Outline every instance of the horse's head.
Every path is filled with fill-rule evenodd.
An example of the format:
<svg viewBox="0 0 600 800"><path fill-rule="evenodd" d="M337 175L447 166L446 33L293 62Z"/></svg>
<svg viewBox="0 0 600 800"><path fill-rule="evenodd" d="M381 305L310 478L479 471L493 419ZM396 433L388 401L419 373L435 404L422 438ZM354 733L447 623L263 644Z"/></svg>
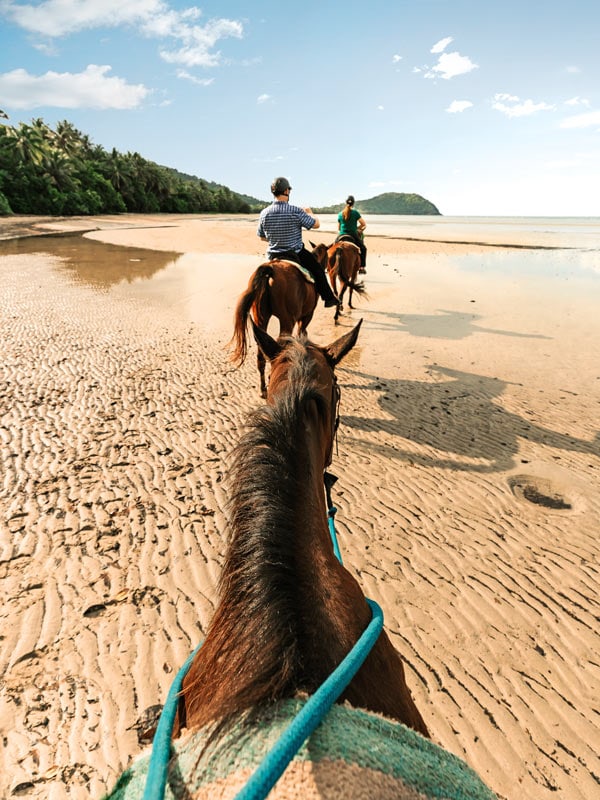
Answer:
<svg viewBox="0 0 600 800"><path fill-rule="evenodd" d="M285 336L276 341L259 327L253 326L254 334L258 347L272 365L267 393L267 402L274 406L292 397L302 398L306 405L307 412L321 430L323 435L325 466L330 465L334 438L339 420L338 409L340 394L334 371L335 367L356 344L362 322L362 318L352 330L325 347L314 344L305 337Z"/></svg>
<svg viewBox="0 0 600 800"><path fill-rule="evenodd" d="M312 247L312 254L322 267L326 269L327 264L328 250L328 246L322 243L316 245L311 241L310 243Z"/></svg>

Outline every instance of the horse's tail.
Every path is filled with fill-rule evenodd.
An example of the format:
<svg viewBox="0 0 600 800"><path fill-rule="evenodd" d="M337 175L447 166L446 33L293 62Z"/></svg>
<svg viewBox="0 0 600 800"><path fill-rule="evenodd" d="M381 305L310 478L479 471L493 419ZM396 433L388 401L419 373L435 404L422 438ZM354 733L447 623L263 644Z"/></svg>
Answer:
<svg viewBox="0 0 600 800"><path fill-rule="evenodd" d="M348 279L346 282L348 286L352 288L356 292L360 295L368 299L368 295L365 287L362 281L358 283Z"/></svg>
<svg viewBox="0 0 600 800"><path fill-rule="evenodd" d="M233 349L230 359L237 366L241 366L247 357L248 345L247 332L249 315L252 308L261 309L268 297L267 293L269 280L273 277L273 267L269 264L261 264L251 276L247 289L239 298L234 317L234 331L231 339L227 346Z"/></svg>
<svg viewBox="0 0 600 800"><path fill-rule="evenodd" d="M355 282L348 274L348 270L343 270L344 258L344 254L341 247L335 251L335 269L339 279L343 281L349 288L368 299L365 287L363 282ZM360 253L359 248L355 246L358 254Z"/></svg>

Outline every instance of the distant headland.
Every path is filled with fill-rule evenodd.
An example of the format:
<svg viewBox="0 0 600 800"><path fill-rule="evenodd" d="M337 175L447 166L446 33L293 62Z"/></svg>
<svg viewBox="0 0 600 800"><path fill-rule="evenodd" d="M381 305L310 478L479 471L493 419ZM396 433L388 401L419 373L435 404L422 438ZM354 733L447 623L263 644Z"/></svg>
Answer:
<svg viewBox="0 0 600 800"><path fill-rule="evenodd" d="M412 193L405 193L387 192L368 199L356 201L355 206L361 213L403 215L442 215L435 205L420 195ZM338 204L314 209L315 213L330 214L336 214L343 210L345 203Z"/></svg>

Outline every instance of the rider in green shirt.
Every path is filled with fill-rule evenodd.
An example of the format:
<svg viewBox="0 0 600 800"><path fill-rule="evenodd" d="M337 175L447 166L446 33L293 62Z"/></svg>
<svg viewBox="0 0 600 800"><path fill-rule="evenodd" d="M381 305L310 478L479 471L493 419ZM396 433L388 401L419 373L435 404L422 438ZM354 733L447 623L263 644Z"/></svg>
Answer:
<svg viewBox="0 0 600 800"><path fill-rule="evenodd" d="M361 264L360 273L366 273L366 248L363 237L363 232L366 228L366 224L359 211L354 208L355 199L353 195L349 195L346 201L346 205L342 212L338 214L338 234L336 242L344 237L348 237L360 248L361 254Z"/></svg>

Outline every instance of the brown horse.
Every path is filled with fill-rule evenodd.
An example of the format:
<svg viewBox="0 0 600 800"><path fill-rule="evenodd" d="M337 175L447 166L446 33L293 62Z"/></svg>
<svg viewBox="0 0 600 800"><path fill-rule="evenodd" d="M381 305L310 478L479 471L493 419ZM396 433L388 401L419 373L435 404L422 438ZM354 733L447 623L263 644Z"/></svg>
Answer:
<svg viewBox="0 0 600 800"><path fill-rule="evenodd" d="M140 758L124 771L106 800L163 799L166 784L174 800L209 800L215 797L265 798L269 796L298 800L360 796L381 800L431 800L442 797L495 800L495 796L465 763L428 740L428 731L406 684L402 662L386 634L376 625L372 648L334 693L327 694L343 660L370 628L372 601L367 601L357 581L336 557L328 526L323 473L331 461L338 420L339 391L333 369L357 342L360 324L325 348L301 338L285 337L277 341L254 325L258 346L272 364L267 403L250 415L246 432L235 450L230 479L229 539L219 586L219 601L204 642L183 667L182 687L178 674L165 705L166 726L156 735L151 759Z"/></svg>
<svg viewBox="0 0 600 800"><path fill-rule="evenodd" d="M232 361L239 366L244 362L248 351L247 332L249 314L257 326L266 332L271 316L277 317L280 325L280 335L291 335L297 325L296 333L300 334L305 333L314 313L318 298L315 286L292 261L274 260L260 265L250 278L247 289L239 298L234 317L234 331L230 344L233 348ZM262 397L266 397L265 366L267 362L259 347L257 355L257 364L260 376L260 389Z"/></svg>
<svg viewBox="0 0 600 800"><path fill-rule="evenodd" d="M336 309L334 319L336 324L342 307L342 299L347 287L349 291L348 306L353 309L352 300L353 291L366 297L366 292L362 282L357 282L357 276L359 272L361 263L361 256L359 247L351 242L342 240L328 247L323 244L313 245L313 254L319 262L328 272L333 291L337 294L337 280L339 279L342 288L339 295L340 304Z"/></svg>
<svg viewBox="0 0 600 800"><path fill-rule="evenodd" d="M248 432L237 447L231 477L230 538L220 581L218 606L204 642L185 679L179 707L179 726L195 728L218 723L220 727L247 711L302 693L312 694L342 660L370 622L371 612L358 582L335 557L328 527L323 475L331 460L336 429L339 392L333 369L356 343L361 323L327 347L320 347L303 338L286 337L278 342L254 325L258 346L271 363L268 403L251 415ZM383 631L365 662L340 698L364 709L382 713L428 736L428 731L406 684L403 663Z"/></svg>

